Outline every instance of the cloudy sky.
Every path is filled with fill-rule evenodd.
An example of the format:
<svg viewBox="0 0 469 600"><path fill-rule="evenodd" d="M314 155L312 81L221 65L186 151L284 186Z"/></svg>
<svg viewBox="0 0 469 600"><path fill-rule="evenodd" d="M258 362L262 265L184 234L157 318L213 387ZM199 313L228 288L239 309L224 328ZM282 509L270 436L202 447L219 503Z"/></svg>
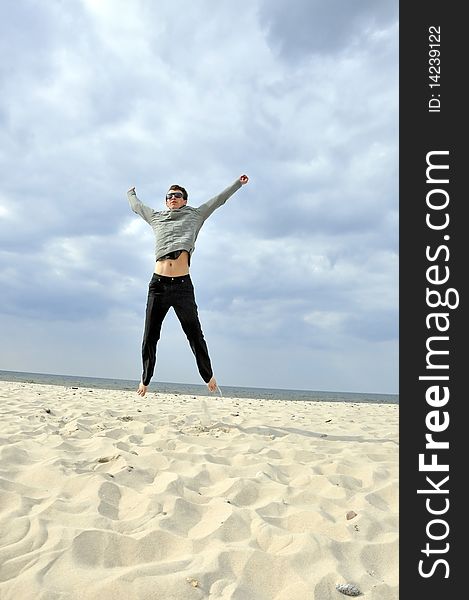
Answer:
<svg viewBox="0 0 469 600"><path fill-rule="evenodd" d="M141 377L140 350L147 288L154 266L153 230L130 209L125 192L133 185L144 203L163 211L165 191L172 182L185 186L189 193L189 203L197 207L245 172L251 181L210 217L199 234L191 268L199 311L219 385L361 392L398 393L398 1L394 0L78 0L62 1L4 0L0 5L0 369L130 379ZM173 311L164 322L154 382L201 383L190 349Z"/></svg>

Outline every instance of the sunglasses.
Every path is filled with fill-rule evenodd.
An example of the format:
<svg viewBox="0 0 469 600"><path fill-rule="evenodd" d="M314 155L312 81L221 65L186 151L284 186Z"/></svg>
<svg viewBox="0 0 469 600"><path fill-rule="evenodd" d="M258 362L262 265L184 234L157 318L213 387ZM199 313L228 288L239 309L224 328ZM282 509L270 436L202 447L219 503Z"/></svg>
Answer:
<svg viewBox="0 0 469 600"><path fill-rule="evenodd" d="M179 199L183 198L183 193L181 192L171 192L166 194L166 200L170 200L173 197Z"/></svg>

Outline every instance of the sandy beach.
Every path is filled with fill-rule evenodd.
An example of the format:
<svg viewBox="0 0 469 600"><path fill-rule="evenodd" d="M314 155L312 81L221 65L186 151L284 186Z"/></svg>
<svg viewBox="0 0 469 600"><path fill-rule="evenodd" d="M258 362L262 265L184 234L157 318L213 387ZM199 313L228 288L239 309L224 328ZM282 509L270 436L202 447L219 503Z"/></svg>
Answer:
<svg viewBox="0 0 469 600"><path fill-rule="evenodd" d="M358 587L364 599L375 600L398 600L398 404L257 400L148 393L142 400L135 392L65 387L0 381L1 410L0 423L0 600L336 600L347 598L335 585L350 583Z"/></svg>

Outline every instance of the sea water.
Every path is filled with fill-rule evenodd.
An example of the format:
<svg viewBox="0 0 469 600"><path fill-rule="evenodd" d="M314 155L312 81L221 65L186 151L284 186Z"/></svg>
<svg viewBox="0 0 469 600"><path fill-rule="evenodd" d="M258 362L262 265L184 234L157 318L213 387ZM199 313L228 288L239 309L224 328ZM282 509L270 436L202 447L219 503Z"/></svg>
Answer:
<svg viewBox="0 0 469 600"><path fill-rule="evenodd" d="M399 396L395 394L319 391L227 386L220 385L223 397L303 401L356 402L398 404ZM56 385L68 387L126 390L136 390L139 382L134 380L86 377L80 376L4 371L0 370L0 380L17 382ZM192 384L174 383L153 381L148 388L148 392L157 392L169 394L204 396L211 395L204 384Z"/></svg>

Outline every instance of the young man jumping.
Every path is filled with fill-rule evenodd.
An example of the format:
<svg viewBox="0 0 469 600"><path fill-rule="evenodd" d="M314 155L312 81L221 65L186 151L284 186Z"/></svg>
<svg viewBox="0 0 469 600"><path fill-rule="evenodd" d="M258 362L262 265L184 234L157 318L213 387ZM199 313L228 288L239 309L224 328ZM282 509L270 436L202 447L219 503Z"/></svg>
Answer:
<svg viewBox="0 0 469 600"><path fill-rule="evenodd" d="M162 323L169 309L173 307L194 354L199 372L211 392L217 390L217 383L213 374L209 354L200 323L192 284L189 273L190 261L200 229L208 217L249 180L247 175L242 175L220 193L198 207L187 206L188 194L184 188L176 184L171 186L166 196L166 204L167 210L157 211L143 204L136 195L135 186L128 190L127 195L132 210L143 218L153 229L155 236L155 270L149 285L142 349L143 374L137 392L140 396L144 396L153 375L156 362L156 348L160 335Z"/></svg>

